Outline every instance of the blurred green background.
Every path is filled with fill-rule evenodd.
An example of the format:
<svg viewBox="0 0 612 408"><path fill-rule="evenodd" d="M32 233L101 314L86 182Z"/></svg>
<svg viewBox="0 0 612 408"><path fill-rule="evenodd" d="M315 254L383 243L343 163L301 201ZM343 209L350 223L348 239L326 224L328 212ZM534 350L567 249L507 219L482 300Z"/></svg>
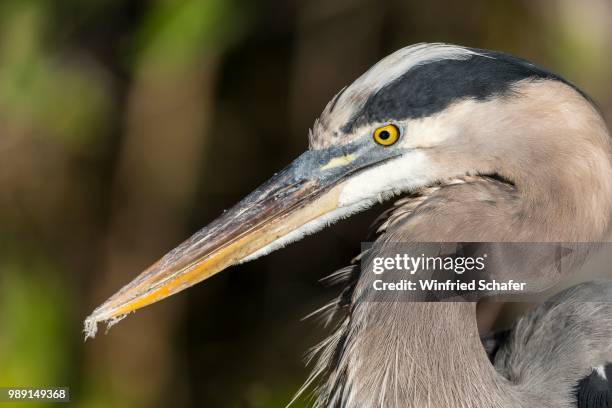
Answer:
<svg viewBox="0 0 612 408"><path fill-rule="evenodd" d="M339 289L323 287L317 280L344 265L356 254L374 214L370 212L253 263L238 266L180 295L140 311L92 341L83 342L82 320L99 304L156 259L222 212L307 148L307 131L329 99L384 55L411 43L440 41L505 51L525 57L565 76L591 94L608 114L612 108L612 4L609 0L435 1L363 0L175 0L123 1L115 0L2 0L0 7L0 386L71 386L73 407L284 407L307 376L302 355L328 332L316 322L300 319L333 297ZM294 406L307 406L307 399Z"/></svg>

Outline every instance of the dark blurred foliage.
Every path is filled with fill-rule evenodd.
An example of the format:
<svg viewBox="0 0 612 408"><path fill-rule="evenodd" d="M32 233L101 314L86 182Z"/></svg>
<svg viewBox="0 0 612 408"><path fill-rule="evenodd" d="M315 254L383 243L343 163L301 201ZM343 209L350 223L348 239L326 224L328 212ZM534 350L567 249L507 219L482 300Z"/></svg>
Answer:
<svg viewBox="0 0 612 408"><path fill-rule="evenodd" d="M611 57L612 5L608 0L434 1L364 0L256 1L238 0L128 1L110 0L2 0L0 10L0 385L66 385L72 388L72 405L86 407L283 407L308 374L301 357L328 332L315 322L299 320L334 296L338 289L325 287L317 280L347 263L356 254L376 209L260 260L234 268L178 296L142 310L95 340L83 343L81 322L91 310L153 261L215 217L307 148L307 130L329 99L380 58L410 43L441 41L506 51L532 60L563 75L586 90L609 112L612 105Z"/></svg>

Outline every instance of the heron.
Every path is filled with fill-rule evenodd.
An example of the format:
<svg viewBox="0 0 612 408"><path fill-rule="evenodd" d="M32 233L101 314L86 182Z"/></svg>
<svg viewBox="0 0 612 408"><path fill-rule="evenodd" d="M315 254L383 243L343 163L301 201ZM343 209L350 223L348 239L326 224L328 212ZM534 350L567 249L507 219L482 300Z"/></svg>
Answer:
<svg viewBox="0 0 612 408"><path fill-rule="evenodd" d="M310 130L308 150L233 207L163 257L93 311L85 322L86 336L95 336L97 323L114 324L129 313L177 293L233 265L259 258L380 202L394 203L377 221L369 254L383 253L392 242L606 242L609 236L612 205L612 153L609 131L602 115L588 95L564 78L523 59L505 53L441 43L424 43L405 47L382 59L332 98ZM475 302L436 302L415 298L408 302L359 302L373 279L358 264L371 261L359 255L353 263L332 277L346 285L340 297L325 310L339 321L329 338L316 348L317 360L307 386L317 381L315 407L612 407L612 324L611 283L590 281L565 290L521 317L510 330L482 339L478 333ZM541 290L560 280L556 275L545 273L531 276Z"/></svg>

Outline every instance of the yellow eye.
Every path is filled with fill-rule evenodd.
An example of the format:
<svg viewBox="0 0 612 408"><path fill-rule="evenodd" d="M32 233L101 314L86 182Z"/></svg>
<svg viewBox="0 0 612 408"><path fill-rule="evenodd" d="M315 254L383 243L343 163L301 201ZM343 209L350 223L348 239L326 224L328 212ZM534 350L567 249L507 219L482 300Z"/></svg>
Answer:
<svg viewBox="0 0 612 408"><path fill-rule="evenodd" d="M399 137L399 129L394 125L390 124L385 126L380 127L375 130L373 135L375 142L379 144L384 146L388 146L392 145L398 141Z"/></svg>

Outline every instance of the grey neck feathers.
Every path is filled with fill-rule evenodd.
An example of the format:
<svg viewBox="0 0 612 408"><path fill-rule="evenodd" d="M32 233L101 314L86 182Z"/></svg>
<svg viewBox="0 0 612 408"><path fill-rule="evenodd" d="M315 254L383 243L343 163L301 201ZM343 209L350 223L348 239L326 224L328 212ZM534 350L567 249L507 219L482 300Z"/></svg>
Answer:
<svg viewBox="0 0 612 408"><path fill-rule="evenodd" d="M344 407L490 407L556 407L560 405L547 404L539 395L530 395L520 391L507 380L498 374L488 359L478 335L475 319L475 303L363 303L354 312L353 319L363 319L361 331L349 344L344 365L346 379L343 387L336 389L344 395L333 396ZM395 331L383 330L392 322Z"/></svg>

